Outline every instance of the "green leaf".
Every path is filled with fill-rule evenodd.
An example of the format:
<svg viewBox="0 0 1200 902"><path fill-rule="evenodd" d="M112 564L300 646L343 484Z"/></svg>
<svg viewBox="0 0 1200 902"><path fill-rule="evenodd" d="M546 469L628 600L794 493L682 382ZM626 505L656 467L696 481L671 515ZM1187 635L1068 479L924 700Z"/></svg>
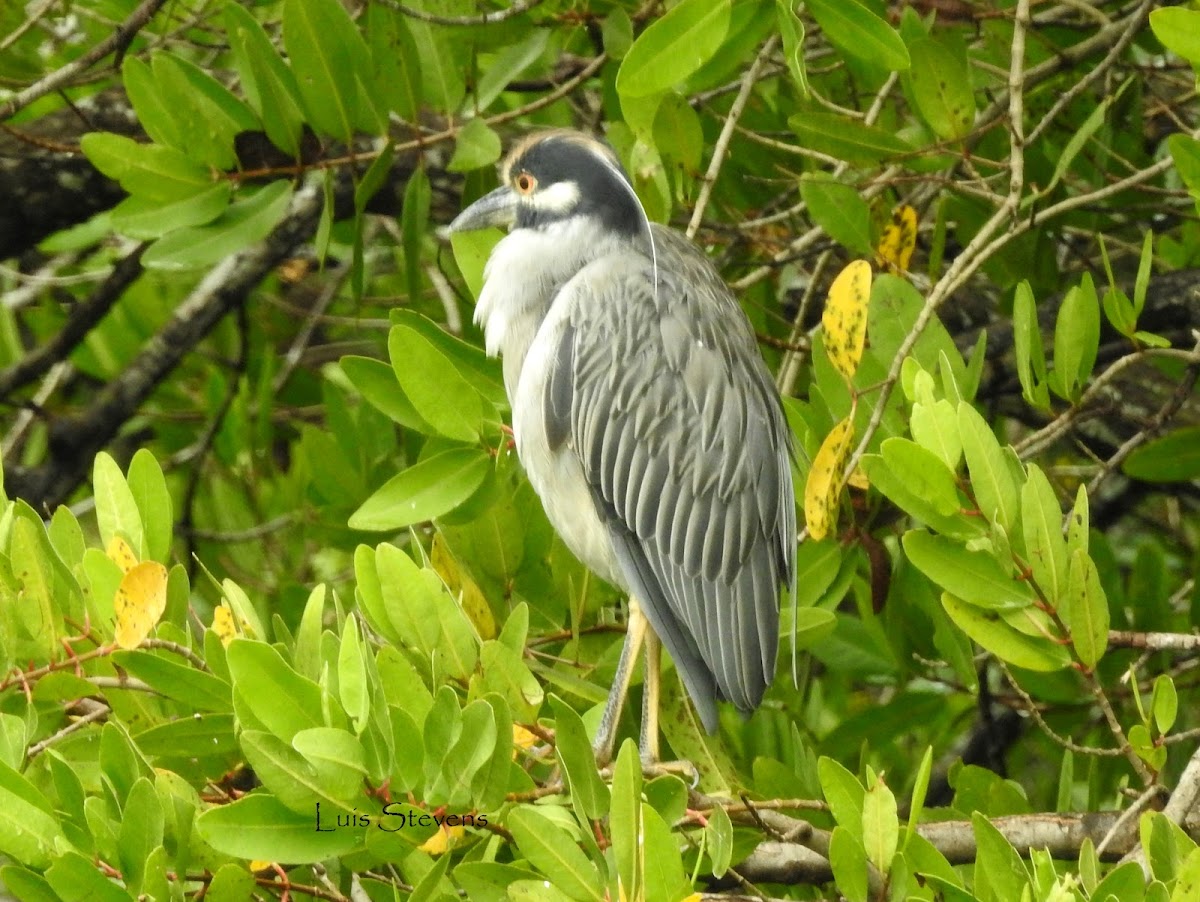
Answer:
<svg viewBox="0 0 1200 902"><path fill-rule="evenodd" d="M1033 589L1027 583L1012 578L1007 570L989 552L969 550L950 538L933 535L923 530L912 530L904 535L902 542L906 554L911 562L935 583L970 604L992 610L1016 610L1032 604L1034 599Z"/></svg>
<svg viewBox="0 0 1200 902"><path fill-rule="evenodd" d="M543 699L543 690L519 652L496 640L489 640L484 642L479 651L479 660L482 673L482 689L493 692L505 699L518 721L530 721L535 719Z"/></svg>
<svg viewBox="0 0 1200 902"><path fill-rule="evenodd" d="M1095 565L1086 552L1077 549L1071 554L1068 588L1068 606L1066 619L1071 631L1072 643L1081 662L1089 668L1094 668L1108 646L1109 612L1107 599L1099 580L1099 576Z"/></svg>
<svg viewBox="0 0 1200 902"><path fill-rule="evenodd" d="M1127 476L1144 481L1154 483L1186 482L1200 477L1200 426L1183 426L1134 450L1123 463L1122 470Z"/></svg>
<svg viewBox="0 0 1200 902"><path fill-rule="evenodd" d="M975 876L977 887L985 886L990 889L991 899L1018 900L1031 888L1029 875L1019 855L1000 831L980 812L973 812L972 819L976 842Z"/></svg>
<svg viewBox="0 0 1200 902"><path fill-rule="evenodd" d="M1167 49L1196 66L1200 66L1200 11L1178 7L1154 9L1150 14L1149 22L1156 37Z"/></svg>
<svg viewBox="0 0 1200 902"><path fill-rule="evenodd" d="M828 857L837 887L841 895L850 902L868 902L868 873L866 853L860 841L847 827L838 825L833 831L830 839Z"/></svg>
<svg viewBox="0 0 1200 902"><path fill-rule="evenodd" d="M171 107L164 99L149 65L137 56L127 56L122 63L122 77L126 93L137 115L138 121L147 134L155 143L183 150L175 114Z"/></svg>
<svg viewBox="0 0 1200 902"><path fill-rule="evenodd" d="M1074 403L1078 401L1094 366L1098 351L1100 332L1100 309L1094 285L1089 274L1085 274L1080 286L1072 288L1065 297L1057 317L1054 344L1054 372L1061 396Z"/></svg>
<svg viewBox="0 0 1200 902"><path fill-rule="evenodd" d="M199 67L169 53L157 52L153 57L151 65L157 88L174 119L179 143L176 148L186 154L188 158L222 171L233 169L238 164L233 141L239 132L256 130L260 127L257 117L225 87Z"/></svg>
<svg viewBox="0 0 1200 902"><path fill-rule="evenodd" d="M336 0L285 0L283 7L283 37L308 122L317 130L349 144L357 130L381 134L386 127L366 87L373 84L370 68L370 53L364 40L346 11Z"/></svg>
<svg viewBox="0 0 1200 902"><path fill-rule="evenodd" d="M906 850L916 834L917 826L920 822L921 814L924 807L930 779L932 764L932 746L927 746L916 774L912 791L905 835L902 850Z"/></svg>
<svg viewBox="0 0 1200 902"><path fill-rule="evenodd" d="M595 756L590 744L581 718L567 703L551 694L550 703L555 715L555 751L563 770L573 803L577 805L586 819L591 820L602 818L608 814L610 800L609 791L597 772Z"/></svg>
<svg viewBox="0 0 1200 902"><path fill-rule="evenodd" d="M493 165L500 157L502 149L499 135L489 127L483 119L478 117L472 119L458 132L454 152L446 168L453 172L465 172Z"/></svg>
<svg viewBox="0 0 1200 902"><path fill-rule="evenodd" d="M913 153L914 147L891 131L863 123L835 113L808 111L790 116L788 123L803 145L809 149L858 165L872 165L885 159Z"/></svg>
<svg viewBox="0 0 1200 902"><path fill-rule="evenodd" d="M860 837L862 833L862 815L866 792L859 780L841 764L833 759L822 756L818 761L818 775L822 791L836 822L847 829L853 837Z"/></svg>
<svg viewBox="0 0 1200 902"><path fill-rule="evenodd" d="M136 781L131 790L122 813L118 838L118 849L123 878L130 889L139 891L147 874L147 863L154 849L162 844L164 829L164 813L153 783L143 776Z"/></svg>
<svg viewBox="0 0 1200 902"><path fill-rule="evenodd" d="M229 804L216 806L200 814L195 823L199 836L217 851L236 858L246 860L281 861L293 864L314 863L344 855L364 845L363 828L336 828L326 823L319 829L314 829L314 815L311 811L306 814L292 812L273 797L265 793L255 792Z"/></svg>
<svg viewBox="0 0 1200 902"><path fill-rule="evenodd" d="M444 804L460 810L470 808L473 802L472 789L476 776L490 761L497 744L498 734L491 706L485 701L476 698L463 709L461 733L441 761L440 778L426 788L426 798L432 804ZM511 729L504 737L505 750L510 751Z"/></svg>
<svg viewBox="0 0 1200 902"><path fill-rule="evenodd" d="M728 870L732 860L733 846L733 827L728 814L721 805L714 807L709 817L706 829L709 854L712 865L711 873L718 878L723 877Z"/></svg>
<svg viewBox="0 0 1200 902"><path fill-rule="evenodd" d="M910 487L905 477L893 470L880 455L864 455L860 465L870 481L871 485L907 514L943 534L965 539L980 535L986 531L982 518L957 515L951 517L941 514L930 501Z"/></svg>
<svg viewBox="0 0 1200 902"><path fill-rule="evenodd" d="M779 32L782 38L783 52L794 83L806 100L810 95L810 91L804 57L805 26L797 13L795 0L776 0L776 4Z"/></svg>
<svg viewBox="0 0 1200 902"><path fill-rule="evenodd" d="M885 440L881 446L882 457L892 472L905 482L907 487L930 503L936 512L944 516L954 515L962 509L954 473L935 453L908 439L894 437Z"/></svg>
<svg viewBox="0 0 1200 902"><path fill-rule="evenodd" d="M136 500L117 464L107 452L99 452L93 462L93 488L101 541L106 548L115 536L123 537L138 554L142 552L144 531Z"/></svg>
<svg viewBox="0 0 1200 902"><path fill-rule="evenodd" d="M1018 286L1014 300L1013 323L1013 336L1019 380L1021 384L1023 396L1028 403L1040 409L1048 409L1049 403L1045 357L1034 298L1028 282L1023 280Z"/></svg>
<svg viewBox="0 0 1200 902"><path fill-rule="evenodd" d="M596 867L584 854L564 830L530 806L514 808L508 815L507 824L514 837L523 856L541 872L552 879L555 885L573 899L589 902L602 902L605 897L603 883Z"/></svg>
<svg viewBox="0 0 1200 902"><path fill-rule="evenodd" d="M301 109L299 88L292 70L286 65L262 27L249 11L238 3L228 3L224 11L226 31L242 86L251 107L259 114L268 138L278 148L294 158L299 158L304 115Z"/></svg>
<svg viewBox="0 0 1200 902"><path fill-rule="evenodd" d="M352 800L361 788L363 778L366 773L365 752L359 739L349 731L330 727L315 727L298 731L291 741L292 747L314 768L319 786L324 794L339 800Z"/></svg>
<svg viewBox="0 0 1200 902"><path fill-rule="evenodd" d="M907 48L913 62L909 78L918 113L935 134L945 140L958 140L968 135L974 126L976 109L970 70L963 45L957 45L962 52L957 52L943 42L926 36L912 41Z"/></svg>
<svg viewBox="0 0 1200 902"><path fill-rule="evenodd" d="M856 255L869 256L873 253L870 222L870 209L855 187L837 181L823 173L807 173L800 178L800 192L813 222L820 227L834 240Z"/></svg>
<svg viewBox="0 0 1200 902"><path fill-rule="evenodd" d="M163 203L192 196L214 184L209 168L191 160L178 150L157 145L140 144L124 136L102 132L93 132L84 135L80 142L82 150L92 164L105 175L116 180L130 194L142 197L149 201Z"/></svg>
<svg viewBox="0 0 1200 902"><path fill-rule="evenodd" d="M638 37L622 61L616 80L617 91L621 98L639 98L662 93L685 80L715 54L724 39L730 24L731 0L683 0L660 18L654 20Z"/></svg>
<svg viewBox="0 0 1200 902"><path fill-rule="evenodd" d="M862 817L863 829L863 844L868 860L885 876L889 871L898 846L899 826L896 798L882 779L877 777L874 783L865 794Z"/></svg>
<svg viewBox="0 0 1200 902"><path fill-rule="evenodd" d="M132 897L128 891L120 887L101 872L91 858L72 850L58 857L45 874L47 881L57 894L57 899L84 900L91 902L128 902Z"/></svg>
<svg viewBox="0 0 1200 902"><path fill-rule="evenodd" d="M1200 203L1200 142L1186 134L1180 133L1174 133L1168 139L1167 144L1173 161L1181 179L1196 200Z"/></svg>
<svg viewBox="0 0 1200 902"><path fill-rule="evenodd" d="M424 238L429 222L432 189L424 166L418 166L411 174L405 187L401 216L401 243L404 255L406 283L410 296L419 297L421 290L421 256Z"/></svg>
<svg viewBox="0 0 1200 902"><path fill-rule="evenodd" d="M164 563L168 562L173 536L173 512L171 498L161 468L152 454L144 449L139 449L134 455L129 466L127 483L136 503L143 530L142 559L157 560Z"/></svg>
<svg viewBox="0 0 1200 902"><path fill-rule="evenodd" d="M392 325L408 327L419 333L452 362L462 377L467 380L487 403L506 406L508 402L504 389L501 365L496 358L488 356L483 349L452 334L429 318L411 310L396 309L391 312ZM486 411L487 415L492 415L492 411Z"/></svg>
<svg viewBox="0 0 1200 902"><path fill-rule="evenodd" d="M381 93L381 98L390 110L407 122L416 122L421 105L423 88L420 57L416 43L402 13L387 6L372 3L366 9L366 30L374 71L374 82Z"/></svg>
<svg viewBox="0 0 1200 902"><path fill-rule="evenodd" d="M303 677L290 667L273 647L260 641L236 638L227 647L227 659L235 690L244 704L265 727L282 740L290 743L298 731L325 725L320 718L325 706L322 689L315 683Z"/></svg>
<svg viewBox="0 0 1200 902"><path fill-rule="evenodd" d="M971 486L980 509L989 522L995 523L1011 534L1017 523L1019 496L1018 489L1004 452L987 422L969 402L961 401L958 406L959 429L971 481Z"/></svg>
<svg viewBox="0 0 1200 902"><path fill-rule="evenodd" d="M227 712L232 710L231 685L214 675L152 652L142 651L118 651L113 654L114 662L167 698L172 698L200 711Z"/></svg>
<svg viewBox="0 0 1200 902"><path fill-rule="evenodd" d="M395 372L389 364L375 359L349 355L341 358L339 364L343 372L354 386L370 404L393 420L406 428L425 433L434 431L420 416L400 388Z"/></svg>
<svg viewBox="0 0 1200 902"><path fill-rule="evenodd" d="M517 79L536 62L540 59L545 51L552 31L546 28L531 28L521 41L499 52L481 72L475 88L473 103L469 98L466 105L476 117L489 108L507 89L509 84Z"/></svg>
<svg viewBox="0 0 1200 902"><path fill-rule="evenodd" d="M229 206L232 190L229 182L218 182L199 190L194 194L165 203L142 196L129 196L111 211L112 228L123 234L136 239L154 239L180 228L203 225L213 221Z"/></svg>
<svg viewBox="0 0 1200 902"><path fill-rule="evenodd" d="M366 665L364 659L365 650L360 639L357 619L351 615L346 618L339 647L338 664L338 687L339 699L353 723L355 732L360 734L365 729L370 712L371 701L368 689Z"/></svg>
<svg viewBox="0 0 1200 902"><path fill-rule="evenodd" d="M617 877L626 892L627 898L640 898L643 893L637 861L641 845L641 817L642 775L638 750L633 740L626 740L620 747L613 770L611 804L609 819Z"/></svg>
<svg viewBox="0 0 1200 902"><path fill-rule="evenodd" d="M951 471L956 470L962 455L962 446L955 407L947 400L943 398L930 403L913 403L910 427L914 440L923 447L935 453Z"/></svg>
<svg viewBox="0 0 1200 902"><path fill-rule="evenodd" d="M1021 491L1021 507L1022 529L1029 564L1034 578L1051 605L1056 607L1063 603L1067 589L1067 550L1062 530L1062 515L1057 496L1043 472L1033 463L1028 468L1028 478Z"/></svg>
<svg viewBox="0 0 1200 902"><path fill-rule="evenodd" d="M50 863L56 844L61 838L61 828L54 815L54 808L50 801L22 775L5 763L0 762L0 851L15 860L35 868L44 868Z"/></svg>
<svg viewBox="0 0 1200 902"><path fill-rule="evenodd" d="M1040 672L1049 672L1062 669L1070 665L1071 659L1065 648L1048 638L1036 638L1026 635L1002 620L996 612L968 604L944 592L941 597L942 605L956 626L981 646L1003 660L1022 668Z"/></svg>
<svg viewBox="0 0 1200 902"><path fill-rule="evenodd" d="M287 182L277 181L265 186L246 199L233 203L215 220L205 225L178 229L158 240L143 255L143 264L148 268L167 270L182 270L211 266L265 238L286 214L293 190Z"/></svg>
<svg viewBox="0 0 1200 902"><path fill-rule="evenodd" d="M889 71L901 71L910 67L909 52L899 34L886 22L857 0L806 0L806 5L831 42L845 53L873 66Z"/></svg>
<svg viewBox="0 0 1200 902"><path fill-rule="evenodd" d="M478 441L483 413L478 393L463 377L455 366L432 342L408 325L393 327L389 334L388 347L392 365L402 390L420 416L441 435L461 441Z"/></svg>
<svg viewBox="0 0 1200 902"><path fill-rule="evenodd" d="M1175 685L1171 677L1166 674L1161 674L1155 678L1151 707L1156 727L1160 735L1167 735L1175 724L1178 711L1178 697Z"/></svg>
<svg viewBox="0 0 1200 902"><path fill-rule="evenodd" d="M392 531L437 518L453 510L470 498L483 483L492 466L488 453L478 448L458 448L441 452L423 460L392 478L366 500L350 517L348 523L351 528L372 531Z"/></svg>
<svg viewBox="0 0 1200 902"><path fill-rule="evenodd" d="M649 902L673 902L684 898L690 893L691 885L684 872L677 835L673 833L658 812L647 803L642 803L643 843L645 882L645 899Z"/></svg>
<svg viewBox="0 0 1200 902"><path fill-rule="evenodd" d="M483 287L483 275L486 263L495 245L503 234L499 229L490 228L471 232L456 232L451 234L451 243L456 262L473 297L478 299Z"/></svg>

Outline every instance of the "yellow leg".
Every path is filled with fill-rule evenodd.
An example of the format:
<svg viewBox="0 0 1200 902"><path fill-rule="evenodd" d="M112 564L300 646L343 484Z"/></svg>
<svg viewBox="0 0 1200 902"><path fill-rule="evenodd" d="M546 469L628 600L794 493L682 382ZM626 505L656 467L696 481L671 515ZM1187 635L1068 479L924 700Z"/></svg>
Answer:
<svg viewBox="0 0 1200 902"><path fill-rule="evenodd" d="M638 653L646 637L653 634L635 599L630 598L630 613L625 640L610 693L604 709L594 745L597 762L601 767L611 761L617 727L625 699L627 695Z"/></svg>
<svg viewBox="0 0 1200 902"><path fill-rule="evenodd" d="M661 658L661 642L652 630L647 630L645 640L645 655L642 721L639 748L643 767L655 764L660 760L659 739L659 707L661 684L660 662Z"/></svg>

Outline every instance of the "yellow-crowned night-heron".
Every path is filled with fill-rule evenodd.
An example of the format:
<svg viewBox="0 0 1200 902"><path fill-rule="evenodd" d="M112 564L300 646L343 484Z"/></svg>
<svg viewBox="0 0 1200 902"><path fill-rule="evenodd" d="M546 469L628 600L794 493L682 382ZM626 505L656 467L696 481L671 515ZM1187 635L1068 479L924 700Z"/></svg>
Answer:
<svg viewBox="0 0 1200 902"><path fill-rule="evenodd" d="M749 712L758 705L775 671L781 587L792 586L795 566L795 511L790 463L790 437L779 398L744 312L705 255L682 235L648 220L627 176L609 147L577 132L551 131L532 135L514 147L501 169L501 186L469 206L449 226L453 232L500 225L512 228L491 253L474 319L483 326L488 353L501 355L518 455L554 527L583 564L630 594L628 634L596 741L597 758L606 761L642 639L647 647L642 737L643 757L657 758L658 639L665 643L706 730L716 730L718 699Z"/></svg>

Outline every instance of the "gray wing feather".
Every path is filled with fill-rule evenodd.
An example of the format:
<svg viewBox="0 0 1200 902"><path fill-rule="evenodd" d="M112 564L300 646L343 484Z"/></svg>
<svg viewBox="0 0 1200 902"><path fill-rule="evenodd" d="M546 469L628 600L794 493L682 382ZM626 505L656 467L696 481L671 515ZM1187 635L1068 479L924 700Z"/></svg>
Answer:
<svg viewBox="0 0 1200 902"><path fill-rule="evenodd" d="M716 699L728 699L744 710L755 708L775 670L780 587L794 580L795 516L790 463L790 432L749 323L732 295L703 255L681 236L656 227L659 285L654 292L650 259L638 254L606 258L587 267L562 289L572 295L569 320L546 391L547 433L552 442L567 428L601 518L607 523L621 572L674 661L707 729L716 729Z"/></svg>

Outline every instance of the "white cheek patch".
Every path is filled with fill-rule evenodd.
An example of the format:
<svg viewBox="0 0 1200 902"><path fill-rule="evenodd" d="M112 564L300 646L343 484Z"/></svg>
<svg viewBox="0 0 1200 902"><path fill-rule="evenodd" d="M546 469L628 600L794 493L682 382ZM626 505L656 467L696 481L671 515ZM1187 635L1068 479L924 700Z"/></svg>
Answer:
<svg viewBox="0 0 1200 902"><path fill-rule="evenodd" d="M558 215L564 215L573 211L579 202L580 194L578 187L574 182L564 181L551 184L535 192L527 201L540 212Z"/></svg>

